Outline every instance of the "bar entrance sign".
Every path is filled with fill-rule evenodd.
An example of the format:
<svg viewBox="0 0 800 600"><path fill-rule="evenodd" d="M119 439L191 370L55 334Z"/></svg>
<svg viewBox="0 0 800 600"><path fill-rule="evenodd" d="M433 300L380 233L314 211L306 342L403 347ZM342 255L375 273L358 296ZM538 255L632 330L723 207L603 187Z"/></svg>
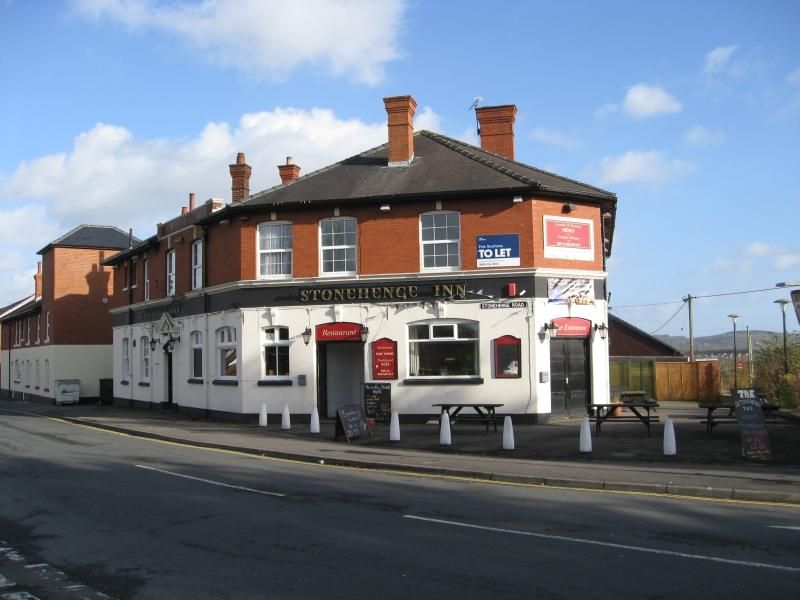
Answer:
<svg viewBox="0 0 800 600"><path fill-rule="evenodd" d="M744 459L769 460L771 456L770 444L761 403L754 389L734 389L732 394L734 401L740 434L742 452Z"/></svg>

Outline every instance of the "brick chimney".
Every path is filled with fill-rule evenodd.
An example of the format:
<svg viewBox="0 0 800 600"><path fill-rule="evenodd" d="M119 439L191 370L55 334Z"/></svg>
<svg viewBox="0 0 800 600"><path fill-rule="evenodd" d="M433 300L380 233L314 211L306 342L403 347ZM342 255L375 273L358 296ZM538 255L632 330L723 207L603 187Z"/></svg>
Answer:
<svg viewBox="0 0 800 600"><path fill-rule="evenodd" d="M249 197L249 184L252 168L245 163L245 154L241 152L237 154L236 163L229 165L230 172L232 180L232 202L235 203L245 200Z"/></svg>
<svg viewBox="0 0 800 600"><path fill-rule="evenodd" d="M285 165L278 165L279 174L282 180L282 184L286 184L299 178L301 168L293 163L292 156L287 156Z"/></svg>
<svg viewBox="0 0 800 600"><path fill-rule="evenodd" d="M42 265L41 261L37 261L37 271L34 276L35 290L35 299L42 298Z"/></svg>
<svg viewBox="0 0 800 600"><path fill-rule="evenodd" d="M416 108L416 101L409 95L384 98L385 109L388 115L388 166L392 167L409 165L414 157L413 126L413 119Z"/></svg>
<svg viewBox="0 0 800 600"><path fill-rule="evenodd" d="M190 212L195 210L196 206L196 197L195 193L190 193L189 196L189 204L188 209Z"/></svg>
<svg viewBox="0 0 800 600"><path fill-rule="evenodd" d="M514 104L497 106L476 108L476 114L480 128L481 148L486 151L491 152L512 160L514 159L514 124L517 110Z"/></svg>

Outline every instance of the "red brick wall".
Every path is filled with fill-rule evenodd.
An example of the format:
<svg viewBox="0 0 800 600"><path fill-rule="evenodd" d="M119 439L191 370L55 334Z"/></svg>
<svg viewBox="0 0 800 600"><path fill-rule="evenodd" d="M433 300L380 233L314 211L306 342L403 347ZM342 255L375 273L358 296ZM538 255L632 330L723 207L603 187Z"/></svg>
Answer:
<svg viewBox="0 0 800 600"><path fill-rule="evenodd" d="M565 202L559 201L537 199L532 203L535 240L534 247L535 256L533 261L537 267L593 270L602 270L603 264L601 251L602 245L601 208L596 205L583 205L575 203L575 209L568 214L561 213ZM594 245L594 261L581 261L561 259L544 258L544 249L543 215L552 216L586 219L593 221Z"/></svg>

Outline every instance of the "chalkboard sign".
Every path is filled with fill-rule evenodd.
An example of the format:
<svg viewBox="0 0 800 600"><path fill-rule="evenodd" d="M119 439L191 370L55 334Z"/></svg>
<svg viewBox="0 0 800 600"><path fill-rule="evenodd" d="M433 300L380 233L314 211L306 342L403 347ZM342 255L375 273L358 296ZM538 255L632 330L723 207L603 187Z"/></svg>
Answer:
<svg viewBox="0 0 800 600"><path fill-rule="evenodd" d="M338 442L339 437L344 436L349 444L350 439L358 438L365 433L372 439L371 433L367 425L365 414L361 406L354 404L351 404L340 407L337 411L335 438Z"/></svg>
<svg viewBox="0 0 800 600"><path fill-rule="evenodd" d="M743 457L747 459L764 460L769 460L771 456L769 438L765 422L762 405L755 391L751 389L736 389L732 391L739 430Z"/></svg>
<svg viewBox="0 0 800 600"><path fill-rule="evenodd" d="M367 418L375 419L378 422L387 423L391 416L391 384L387 383L364 383L364 405Z"/></svg>

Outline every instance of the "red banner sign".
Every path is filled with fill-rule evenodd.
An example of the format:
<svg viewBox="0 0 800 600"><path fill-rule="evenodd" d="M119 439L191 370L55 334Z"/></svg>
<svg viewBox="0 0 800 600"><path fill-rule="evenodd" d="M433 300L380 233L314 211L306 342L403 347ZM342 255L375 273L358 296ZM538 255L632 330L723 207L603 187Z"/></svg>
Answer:
<svg viewBox="0 0 800 600"><path fill-rule="evenodd" d="M372 363L373 379L380 380L393 379L397 379L397 342L387 338L382 338L372 342Z"/></svg>
<svg viewBox="0 0 800 600"><path fill-rule="evenodd" d="M332 323L317 325L316 330L315 338L317 342L354 341L361 341L361 324L357 323L341 322Z"/></svg>
<svg viewBox="0 0 800 600"><path fill-rule="evenodd" d="M546 245L561 248L565 248L587 250L591 250L590 224L578 222L571 220L546 219Z"/></svg>
<svg viewBox="0 0 800 600"><path fill-rule="evenodd" d="M585 319L573 317L568 317L564 318L559 318L551 320L551 326L555 328L555 337L589 337L591 330L591 321Z"/></svg>

